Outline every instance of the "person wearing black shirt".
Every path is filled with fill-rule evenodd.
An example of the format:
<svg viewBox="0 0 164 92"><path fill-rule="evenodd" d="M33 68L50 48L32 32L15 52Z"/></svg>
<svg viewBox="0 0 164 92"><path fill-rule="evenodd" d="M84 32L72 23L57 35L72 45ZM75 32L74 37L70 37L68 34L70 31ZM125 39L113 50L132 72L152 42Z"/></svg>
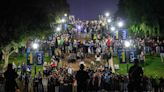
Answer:
<svg viewBox="0 0 164 92"><path fill-rule="evenodd" d="M137 59L134 60L134 65L131 67L130 67L128 75L129 75L129 81L128 88L128 92L134 92L132 91L142 92L142 89L140 83L141 85L142 75L143 77L143 72L142 67L139 66L139 60Z"/></svg>
<svg viewBox="0 0 164 92"><path fill-rule="evenodd" d="M18 75L14 70L12 67L12 64L8 64L8 66L7 70L4 74L5 80L6 78L5 88L5 92L15 92L16 90L17 88L18 90L18 87L15 79L19 76Z"/></svg>
<svg viewBox="0 0 164 92"><path fill-rule="evenodd" d="M77 71L76 77L75 75L77 82L77 92L87 92L87 86L89 77L88 72L84 71L84 65L82 64L80 64L80 69L81 70Z"/></svg>

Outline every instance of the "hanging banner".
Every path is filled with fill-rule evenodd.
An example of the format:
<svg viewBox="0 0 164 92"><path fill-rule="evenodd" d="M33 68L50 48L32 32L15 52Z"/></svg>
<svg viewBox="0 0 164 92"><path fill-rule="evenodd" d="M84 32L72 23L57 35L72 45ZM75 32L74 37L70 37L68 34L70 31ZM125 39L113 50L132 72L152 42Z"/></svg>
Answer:
<svg viewBox="0 0 164 92"><path fill-rule="evenodd" d="M126 63L126 55L124 49L122 52L122 63Z"/></svg>
<svg viewBox="0 0 164 92"><path fill-rule="evenodd" d="M48 39L48 41L52 41L53 40L53 36L49 36Z"/></svg>
<svg viewBox="0 0 164 92"><path fill-rule="evenodd" d="M41 65L43 65L44 61L44 55L43 51L40 51L36 52L36 62L37 60L36 64Z"/></svg>
<svg viewBox="0 0 164 92"><path fill-rule="evenodd" d="M132 63L135 61L133 60L137 58L137 53L135 48L131 48L129 51L129 62Z"/></svg>
<svg viewBox="0 0 164 92"><path fill-rule="evenodd" d="M119 38L119 32L117 31L115 31L113 35L115 40L118 40Z"/></svg>
<svg viewBox="0 0 164 92"><path fill-rule="evenodd" d="M25 52L30 53L31 49L30 47L27 47L27 51Z"/></svg>
<svg viewBox="0 0 164 92"><path fill-rule="evenodd" d="M115 32L114 35L114 36L116 40L121 39L122 40L126 40L128 36L128 29L120 29L120 30Z"/></svg>
<svg viewBox="0 0 164 92"><path fill-rule="evenodd" d="M123 29L122 32L122 39L125 40L127 39L127 34L128 30L127 29Z"/></svg>
<svg viewBox="0 0 164 92"><path fill-rule="evenodd" d="M68 26L65 22L64 26L64 30L67 30Z"/></svg>
<svg viewBox="0 0 164 92"><path fill-rule="evenodd" d="M122 48L118 48L118 55L120 63L126 63L126 56L125 52Z"/></svg>
<svg viewBox="0 0 164 92"><path fill-rule="evenodd" d="M27 65L31 65L34 64L33 59L33 53L31 52L27 52L26 55Z"/></svg>

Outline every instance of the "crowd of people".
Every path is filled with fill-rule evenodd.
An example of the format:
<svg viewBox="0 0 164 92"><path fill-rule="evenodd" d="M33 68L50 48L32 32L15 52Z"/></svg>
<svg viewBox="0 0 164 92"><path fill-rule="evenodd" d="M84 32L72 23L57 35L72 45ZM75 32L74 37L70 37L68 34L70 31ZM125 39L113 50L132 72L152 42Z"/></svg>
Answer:
<svg viewBox="0 0 164 92"><path fill-rule="evenodd" d="M156 78L143 76L143 72L141 67L137 65L139 63L135 63L133 67L130 68L128 75L121 75L116 73L112 73L111 68L107 67L97 67L95 71L89 68L85 67L84 63L79 65L80 69L79 71L74 71L71 75L68 68L52 69L51 73L48 75L44 76L42 72L39 72L34 78L29 74L31 73L27 73L24 75L18 75L12 67L12 64L9 64L8 67L7 71L4 73L4 77L6 80L4 88L5 88L5 92L9 92L14 92L19 89L20 92L99 92L107 92L112 91L112 92L116 91L123 92L132 92L135 90L138 92L144 92L142 91L149 92L151 91L156 92L163 92L164 88L164 79L162 78L158 79ZM2 88L2 84L1 86L1 92L4 92Z"/></svg>
<svg viewBox="0 0 164 92"><path fill-rule="evenodd" d="M15 92L18 88L22 92L93 92L104 91L108 92L111 91L115 91L128 92L126 91L132 92L135 90L139 92L145 91L148 92L153 91L157 92L157 90L164 91L164 83L163 78L160 78L158 83L157 79L147 77L143 76L143 72L142 68L135 63L134 67L130 68L129 75L121 75L114 72L116 68L111 64L112 60L112 56L116 53L117 55L118 48L122 47L122 41L114 39L113 35L108 31L102 21L82 21L73 19L69 21L72 28L67 28L62 34L58 34L50 41L46 43L42 44L42 48L39 48L43 50L48 47L50 50L50 56L52 57L50 62L44 62L43 67L43 71L39 70L37 74L32 78L32 69L31 65L26 65L25 63L21 64L15 65L15 63L8 65L8 69L4 74L6 81L5 87L5 92ZM139 63L145 63L145 54L148 53L154 54L155 53L161 56L161 62L163 62L164 56L164 41L155 40L149 39L143 39L137 38L132 41L137 45L133 46L137 49L137 57L138 59L134 59L137 63L139 58ZM76 71L70 64L75 62L79 63L80 70ZM86 58L92 58L94 59L89 59L89 63L85 61ZM88 63L91 65L88 67ZM63 62L66 61L66 64Z"/></svg>

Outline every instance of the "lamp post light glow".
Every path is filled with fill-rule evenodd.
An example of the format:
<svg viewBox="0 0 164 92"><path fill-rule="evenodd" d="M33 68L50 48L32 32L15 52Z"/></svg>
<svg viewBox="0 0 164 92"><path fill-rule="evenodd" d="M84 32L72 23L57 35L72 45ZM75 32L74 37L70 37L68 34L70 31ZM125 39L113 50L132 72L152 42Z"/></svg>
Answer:
<svg viewBox="0 0 164 92"><path fill-rule="evenodd" d="M33 49L37 49L39 47L38 43L33 43L32 45Z"/></svg>
<svg viewBox="0 0 164 92"><path fill-rule="evenodd" d="M62 24L63 23L66 21L63 17L61 20Z"/></svg>
<svg viewBox="0 0 164 92"><path fill-rule="evenodd" d="M107 22L110 23L111 23L111 19L107 19Z"/></svg>
<svg viewBox="0 0 164 92"><path fill-rule="evenodd" d="M60 26L59 28L58 26L56 29L57 32L60 32L61 30Z"/></svg>
<svg viewBox="0 0 164 92"><path fill-rule="evenodd" d="M82 27L79 25L77 25L77 29L80 30L81 30Z"/></svg>
<svg viewBox="0 0 164 92"><path fill-rule="evenodd" d="M126 48L130 47L131 43L129 41L125 41L124 45L125 45Z"/></svg>
<svg viewBox="0 0 164 92"><path fill-rule="evenodd" d="M111 27L111 31L115 31L117 29L115 27Z"/></svg>
<svg viewBox="0 0 164 92"><path fill-rule="evenodd" d="M110 14L108 13L110 12L106 12L105 15L107 17L109 17Z"/></svg>
<svg viewBox="0 0 164 92"><path fill-rule="evenodd" d="M65 13L64 16L67 17L67 13Z"/></svg>
<svg viewBox="0 0 164 92"><path fill-rule="evenodd" d="M119 21L117 25L119 26L117 27L123 27L124 25L125 24L121 21L120 22Z"/></svg>

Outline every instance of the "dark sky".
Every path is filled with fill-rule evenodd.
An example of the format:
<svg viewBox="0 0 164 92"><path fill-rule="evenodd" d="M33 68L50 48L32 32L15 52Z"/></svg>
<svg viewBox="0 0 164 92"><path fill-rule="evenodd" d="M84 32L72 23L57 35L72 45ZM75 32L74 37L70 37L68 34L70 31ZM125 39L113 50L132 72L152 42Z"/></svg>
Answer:
<svg viewBox="0 0 164 92"><path fill-rule="evenodd" d="M71 14L75 15L76 18L83 19L83 20L90 19L95 19L99 14L103 14L107 11L112 12L110 13L114 13L117 9L117 6L118 0L68 0L69 5L70 3L70 8Z"/></svg>

